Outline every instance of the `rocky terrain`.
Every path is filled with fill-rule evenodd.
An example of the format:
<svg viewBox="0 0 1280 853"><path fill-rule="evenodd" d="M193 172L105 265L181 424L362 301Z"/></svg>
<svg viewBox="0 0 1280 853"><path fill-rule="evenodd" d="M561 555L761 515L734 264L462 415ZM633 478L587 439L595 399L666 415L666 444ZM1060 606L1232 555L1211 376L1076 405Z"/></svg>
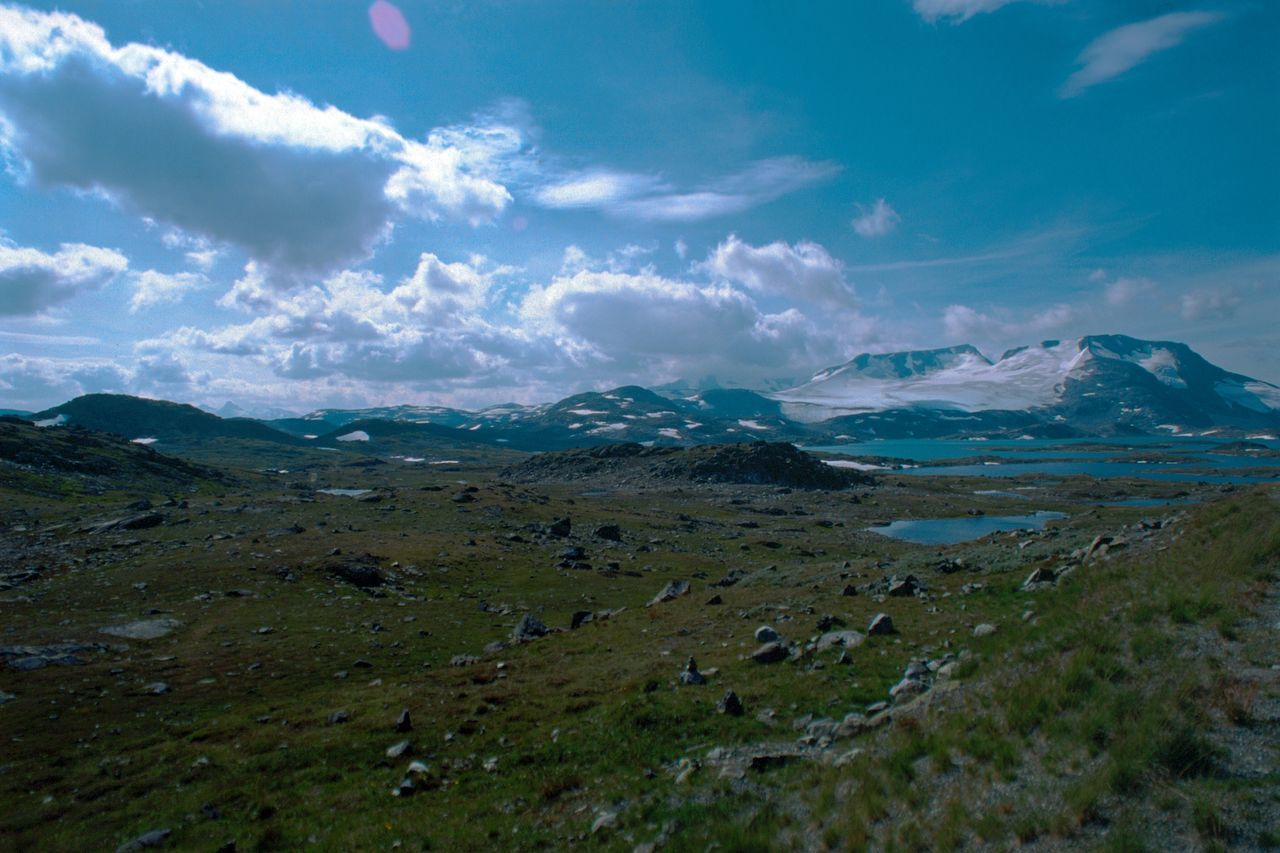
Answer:
<svg viewBox="0 0 1280 853"><path fill-rule="evenodd" d="M0 848L365 849L863 849L1274 849L1280 794L1276 765L1280 708L1280 504L1275 487L1190 484L1173 499L1167 483L1075 477L988 485L968 478L880 475L874 482L773 444L682 450L622 446L526 458L469 449L436 466L341 453L298 457L285 473L249 462L218 477L112 480L108 489L40 490L11 473L54 457L65 470L81 461L66 432L25 428L26 461L6 457L0 547L0 779ZM887 520L992 516L1034 509L1063 513L1040 530L1013 530L950 546L917 546L879 533ZM105 447L180 471L191 464L104 436ZM1105 506L1102 499L1150 499L1156 506Z"/></svg>
<svg viewBox="0 0 1280 853"><path fill-rule="evenodd" d="M749 444L713 445L688 448L648 447L631 443L539 454L518 465L505 469L500 476L518 482L552 482L587 481L600 488L638 487L679 482L750 484L809 489L840 489L872 483L872 478L855 470L833 467L787 443L754 442Z"/></svg>

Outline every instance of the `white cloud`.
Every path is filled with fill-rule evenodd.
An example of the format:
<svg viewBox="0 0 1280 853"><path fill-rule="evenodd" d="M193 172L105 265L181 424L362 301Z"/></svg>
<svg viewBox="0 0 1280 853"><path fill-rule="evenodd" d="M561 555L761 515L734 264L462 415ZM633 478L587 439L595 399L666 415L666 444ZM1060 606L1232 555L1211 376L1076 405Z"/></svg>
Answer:
<svg viewBox="0 0 1280 853"><path fill-rule="evenodd" d="M856 304L853 288L845 279L843 265L818 244L804 241L791 245L779 242L757 247L743 242L735 235L731 235L717 246L699 267L713 276L743 285L753 291L787 296L809 302L851 310Z"/></svg>
<svg viewBox="0 0 1280 853"><path fill-rule="evenodd" d="M864 209L860 216L854 218L851 224L855 232L863 237L870 238L885 236L893 230L900 221L901 217L883 198L879 198L869 210Z"/></svg>
<svg viewBox="0 0 1280 853"><path fill-rule="evenodd" d="M761 312L749 295L724 284L702 284L665 278L649 271L636 274L582 271L530 290L520 308L520 318L530 332L553 336L585 373L606 373L617 378L698 375L713 372L745 380L807 370L845 354L836 336L820 329L795 308L771 315Z"/></svg>
<svg viewBox="0 0 1280 853"><path fill-rule="evenodd" d="M1076 97L1091 87L1114 78L1128 71L1156 53L1179 45L1189 33L1221 20L1224 16L1217 12L1176 12L1164 14L1148 20L1119 27L1098 37L1083 50L1077 60L1081 67L1070 76L1060 88L1058 93L1061 98Z"/></svg>
<svg viewBox="0 0 1280 853"><path fill-rule="evenodd" d="M980 312L966 305L954 304L947 307L944 312L944 330L950 340L967 343L980 342L1024 342L1028 336L1059 330L1077 318L1077 310L1067 304L1058 304L1042 309L1023 319L1011 319L1002 314L998 316Z"/></svg>
<svg viewBox="0 0 1280 853"><path fill-rule="evenodd" d="M103 359L58 359L26 356L12 353L0 357L0 391L7 407L41 410L55 400L59 402L87 393L127 391L131 386L132 373L110 361Z"/></svg>
<svg viewBox="0 0 1280 853"><path fill-rule="evenodd" d="M136 274L133 278L134 291L129 306L129 312L135 313L142 309L161 304L170 304L180 302L187 292L198 288L209 282L204 276L196 273L184 272L169 274L149 270Z"/></svg>
<svg viewBox="0 0 1280 853"><path fill-rule="evenodd" d="M678 189L656 176L597 169L573 174L534 191L534 200L541 205L554 208L593 207L621 217L648 221L693 222L745 211L795 191L826 181L840 170L835 163L810 161L797 157L784 156L755 161L739 172L714 179L689 189Z"/></svg>
<svg viewBox="0 0 1280 853"><path fill-rule="evenodd" d="M533 195L539 205L550 208L601 207L653 191L661 186L661 182L652 176L602 170L593 170L567 176L558 182L540 188Z"/></svg>
<svg viewBox="0 0 1280 853"><path fill-rule="evenodd" d="M489 176L497 167L489 162L519 145L512 128L441 128L421 143L401 136L382 119L359 119L331 106L318 106L292 93L265 94L231 75L171 51L135 43L113 48L101 28L73 15L0 7L0 142L26 180L98 193L127 209L193 235L241 247L266 270L287 274L323 272L367 257L399 216L454 217L478 223L498 215L512 199L505 187Z"/></svg>
<svg viewBox="0 0 1280 853"><path fill-rule="evenodd" d="M1229 319L1233 317L1244 303L1244 299L1234 288L1221 287L1196 290L1183 295L1180 307L1183 318L1192 321Z"/></svg>
<svg viewBox="0 0 1280 853"><path fill-rule="evenodd" d="M127 269L129 260L117 251L80 244L63 244L57 253L50 255L33 248L23 248L0 244L0 316L36 315L70 299L78 293L100 288Z"/></svg>
<svg viewBox="0 0 1280 853"><path fill-rule="evenodd" d="M685 259L688 253L688 246L686 242L683 238L678 238L673 245L674 251L681 260Z"/></svg>
<svg viewBox="0 0 1280 853"><path fill-rule="evenodd" d="M1110 306L1117 307L1127 305L1135 301L1140 297L1155 290L1157 285L1150 279L1142 277L1122 277L1105 284L1105 299ZM1091 277L1094 282L1099 280Z"/></svg>
<svg viewBox="0 0 1280 853"><path fill-rule="evenodd" d="M913 0L913 9L930 24L945 18L956 24L961 23L979 14L993 12L1018 0ZM1039 0L1039 2L1063 2L1063 0Z"/></svg>

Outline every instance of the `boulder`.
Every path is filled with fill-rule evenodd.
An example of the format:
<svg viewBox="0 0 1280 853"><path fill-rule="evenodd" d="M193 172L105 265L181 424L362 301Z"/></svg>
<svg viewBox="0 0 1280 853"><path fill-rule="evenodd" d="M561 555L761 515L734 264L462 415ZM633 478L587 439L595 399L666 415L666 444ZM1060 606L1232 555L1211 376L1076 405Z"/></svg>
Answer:
<svg viewBox="0 0 1280 853"><path fill-rule="evenodd" d="M767 642L752 653L752 658L755 662L763 664L769 664L779 662L785 660L788 656L788 651L785 645L780 642Z"/></svg>
<svg viewBox="0 0 1280 853"><path fill-rule="evenodd" d="M674 600L690 592L690 585L688 581L682 580L669 581L648 603L648 607Z"/></svg>
<svg viewBox="0 0 1280 853"><path fill-rule="evenodd" d="M512 631L512 639L516 642L527 642L545 636L549 633L549 628L537 618L530 613L525 613Z"/></svg>
<svg viewBox="0 0 1280 853"><path fill-rule="evenodd" d="M730 716L742 716L745 710L743 704L740 699L734 691L730 690L718 701L716 708L718 713Z"/></svg>
<svg viewBox="0 0 1280 853"><path fill-rule="evenodd" d="M891 635L897 633L895 626L891 617L884 613L879 613L874 616L869 624L867 632L868 635Z"/></svg>

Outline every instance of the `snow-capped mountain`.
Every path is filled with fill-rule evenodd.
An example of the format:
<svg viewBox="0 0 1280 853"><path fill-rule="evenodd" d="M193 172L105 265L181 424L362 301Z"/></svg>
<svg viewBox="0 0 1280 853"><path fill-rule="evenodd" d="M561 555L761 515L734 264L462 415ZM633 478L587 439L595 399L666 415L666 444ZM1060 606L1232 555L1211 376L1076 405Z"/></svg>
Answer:
<svg viewBox="0 0 1280 853"><path fill-rule="evenodd" d="M1182 343L1141 340L1121 335L1100 335L1011 349L994 362L971 346L915 352L860 356L846 364L819 372L809 383L769 395L781 403L783 413L794 420L811 423L873 412L917 410L970 413L1000 411L1026 412L1088 432L1137 431L1150 432L1173 426L1275 426L1280 420L1280 387L1217 368Z"/></svg>

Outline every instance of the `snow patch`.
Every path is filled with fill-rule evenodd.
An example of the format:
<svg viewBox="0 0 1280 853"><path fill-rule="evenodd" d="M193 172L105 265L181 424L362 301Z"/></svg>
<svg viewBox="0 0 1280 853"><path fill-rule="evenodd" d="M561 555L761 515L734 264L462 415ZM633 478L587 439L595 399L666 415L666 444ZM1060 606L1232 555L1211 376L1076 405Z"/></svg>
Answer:
<svg viewBox="0 0 1280 853"><path fill-rule="evenodd" d="M824 463L831 467L864 471L887 470L885 466L858 462L850 460L823 460Z"/></svg>
<svg viewBox="0 0 1280 853"><path fill-rule="evenodd" d="M141 437L130 440L134 443L148 446L157 442L158 439L154 437Z"/></svg>
<svg viewBox="0 0 1280 853"><path fill-rule="evenodd" d="M366 442L370 441L370 437L368 433L362 430L358 430L345 434L336 438L337 441L346 442Z"/></svg>
<svg viewBox="0 0 1280 853"><path fill-rule="evenodd" d="M740 419L736 422L742 427L754 430L767 430L767 427L752 419Z"/></svg>

